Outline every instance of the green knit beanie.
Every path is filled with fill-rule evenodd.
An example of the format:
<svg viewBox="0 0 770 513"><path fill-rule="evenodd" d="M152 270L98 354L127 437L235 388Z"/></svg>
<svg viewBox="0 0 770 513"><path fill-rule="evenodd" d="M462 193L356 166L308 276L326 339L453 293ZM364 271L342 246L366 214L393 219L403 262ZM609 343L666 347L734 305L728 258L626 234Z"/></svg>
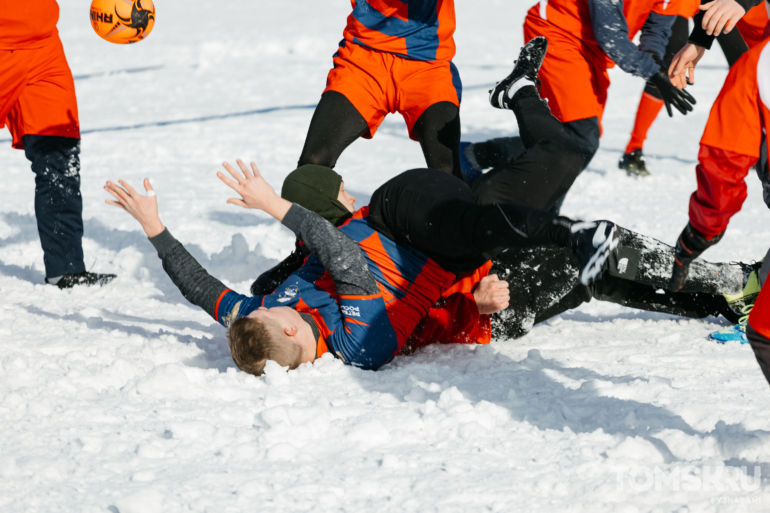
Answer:
<svg viewBox="0 0 770 513"><path fill-rule="evenodd" d="M290 173L284 181L281 192L283 198L316 213L336 226L352 215L347 208L337 199L342 181L342 177L330 168L318 165L303 165Z"/></svg>

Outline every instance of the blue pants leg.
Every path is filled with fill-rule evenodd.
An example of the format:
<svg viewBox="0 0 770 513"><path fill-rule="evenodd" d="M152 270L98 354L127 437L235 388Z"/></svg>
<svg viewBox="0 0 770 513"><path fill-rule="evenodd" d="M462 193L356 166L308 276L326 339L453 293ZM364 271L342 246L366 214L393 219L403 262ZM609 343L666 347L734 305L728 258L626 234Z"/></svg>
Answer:
<svg viewBox="0 0 770 513"><path fill-rule="evenodd" d="M82 199L80 191L80 139L66 137L35 135L25 135L22 140L26 158L32 162L32 171L36 174L35 209L39 234L44 254L46 276L51 278L85 271L82 246L83 227L82 214Z"/></svg>

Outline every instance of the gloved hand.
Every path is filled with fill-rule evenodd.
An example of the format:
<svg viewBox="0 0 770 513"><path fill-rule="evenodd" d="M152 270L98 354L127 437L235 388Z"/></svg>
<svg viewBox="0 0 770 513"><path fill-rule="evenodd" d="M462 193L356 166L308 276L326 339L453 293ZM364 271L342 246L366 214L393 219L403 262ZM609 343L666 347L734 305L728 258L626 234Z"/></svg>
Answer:
<svg viewBox="0 0 770 513"><path fill-rule="evenodd" d="M675 251L675 258L671 280L669 283L669 290L676 292L682 289L686 281L689 271L689 267L693 260L699 257L705 250L719 242L723 236L724 232L708 240L689 223L687 225L681 234L676 244Z"/></svg>
<svg viewBox="0 0 770 513"><path fill-rule="evenodd" d="M696 104L696 100L684 89L679 89L671 83L665 70L661 67L649 80L658 90L664 102L669 116L673 117L671 106L673 105L678 111L684 115L693 110L692 105Z"/></svg>

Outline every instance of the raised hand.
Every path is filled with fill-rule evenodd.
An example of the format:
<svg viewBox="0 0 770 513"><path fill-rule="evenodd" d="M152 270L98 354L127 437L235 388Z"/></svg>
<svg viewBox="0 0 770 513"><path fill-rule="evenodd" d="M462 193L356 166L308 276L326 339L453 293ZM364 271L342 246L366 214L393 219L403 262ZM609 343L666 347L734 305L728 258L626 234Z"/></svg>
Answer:
<svg viewBox="0 0 770 513"><path fill-rule="evenodd" d="M705 48L696 45L688 42L674 57L668 71L668 77L671 83L679 89L683 89L688 85L694 85L694 70L698 62L703 56L705 52Z"/></svg>
<svg viewBox="0 0 770 513"><path fill-rule="evenodd" d="M241 198L230 198L226 202L245 208L263 210L281 222L292 204L278 196L273 188L262 177L255 163L251 162L251 170L239 158L236 162L240 168L241 174L226 162L222 165L234 179L230 179L221 171L216 174L225 184L239 194Z"/></svg>
<svg viewBox="0 0 770 513"><path fill-rule="evenodd" d="M496 274L492 274L483 278L474 288L472 294L475 300L480 314L491 314L503 310L509 306L510 296L509 285L507 281L500 280Z"/></svg>
<svg viewBox="0 0 770 513"><path fill-rule="evenodd" d="M740 19L746 14L746 10L735 0L715 0L710 2L700 5L700 9L706 11L702 20L702 26L708 35L718 36L722 33L729 33L735 26Z"/></svg>
<svg viewBox="0 0 770 513"><path fill-rule="evenodd" d="M150 183L149 178L144 178L144 185L147 195L141 195L129 184L121 180L118 181L119 185L109 181L105 185L104 189L114 197L116 201L108 200L104 200L107 204L119 207L126 211L140 223L147 236L151 238L158 235L166 229L160 220L158 212L157 196Z"/></svg>

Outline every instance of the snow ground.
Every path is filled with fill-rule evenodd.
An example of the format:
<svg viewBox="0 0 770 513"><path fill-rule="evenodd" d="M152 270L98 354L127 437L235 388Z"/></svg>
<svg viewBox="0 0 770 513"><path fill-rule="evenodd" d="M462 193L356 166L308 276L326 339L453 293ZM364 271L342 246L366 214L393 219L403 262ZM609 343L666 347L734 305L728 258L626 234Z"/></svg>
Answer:
<svg viewBox="0 0 770 513"><path fill-rule="evenodd" d="M33 176L24 157L0 133L0 164L5 182L0 203L0 506L2 512L351 511L681 511L766 510L770 501L770 410L764 409L767 386L748 346L713 344L704 337L727 323L713 318L697 322L594 302L535 329L526 338L479 347L430 347L417 355L399 358L379 372L359 371L329 357L287 374L273 367L262 379L238 371L232 363L222 329L202 312L188 305L166 277L138 225L125 214L104 204L103 181L121 178L137 185L145 175L153 178L165 223L213 273L244 292L252 278L292 248L290 233L265 217L225 205L228 192L213 176L222 160L254 159L275 186L293 168L350 7L345 2L159 2L155 32L141 44L122 48L102 41L89 28L86 2L62 0L59 26L78 89L83 135L83 186L87 260L95 271L117 271L121 280L102 290L63 291L42 285L44 275L33 210ZM698 70L697 109L691 116L658 119L646 148L651 178L631 180L615 167L627 139L643 83L614 69L602 148L569 196L563 213L579 218L607 218L670 243L685 225L699 137L727 69L718 49L708 54ZM469 141L514 133L514 116L487 106L487 85L506 75L521 43L521 24L529 2L504 0L458 1L457 64L464 80L463 129ZM372 141L357 141L337 164L362 206L377 185L400 171L423 164L419 146L408 139L401 117L391 116ZM749 177L749 198L720 245L706 253L712 261L761 259L770 241L770 230L757 179ZM760 467L762 478L756 490L726 478L727 467ZM685 475L726 474L707 485L676 486ZM669 477L654 486L645 472Z"/></svg>

